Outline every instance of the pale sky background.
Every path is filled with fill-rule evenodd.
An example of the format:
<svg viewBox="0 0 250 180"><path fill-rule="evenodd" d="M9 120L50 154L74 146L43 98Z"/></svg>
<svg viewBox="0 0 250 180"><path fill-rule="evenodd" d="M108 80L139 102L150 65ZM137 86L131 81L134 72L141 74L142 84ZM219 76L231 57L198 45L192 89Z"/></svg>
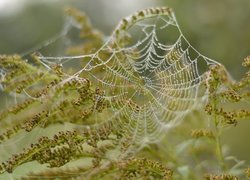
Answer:
<svg viewBox="0 0 250 180"><path fill-rule="evenodd" d="M14 15L18 13L23 10L24 6L25 8L26 3L34 3L38 2L40 3L47 2L45 3L49 2L54 3L54 2L58 2L61 0L41 0L34 2L36 1L30 0L0 0L0 17Z"/></svg>
<svg viewBox="0 0 250 180"><path fill-rule="evenodd" d="M6 16L14 14L14 13L18 13L24 6L24 4L26 0L0 0L0 16Z"/></svg>

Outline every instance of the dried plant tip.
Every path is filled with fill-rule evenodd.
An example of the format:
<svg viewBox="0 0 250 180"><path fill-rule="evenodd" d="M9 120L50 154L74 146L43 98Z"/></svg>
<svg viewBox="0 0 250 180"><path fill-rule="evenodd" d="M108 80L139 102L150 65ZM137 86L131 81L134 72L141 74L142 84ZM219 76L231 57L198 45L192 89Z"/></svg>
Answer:
<svg viewBox="0 0 250 180"><path fill-rule="evenodd" d="M248 168L246 169L245 170L246 177L250 179L250 168Z"/></svg>
<svg viewBox="0 0 250 180"><path fill-rule="evenodd" d="M198 138L196 139L203 137L213 138L211 139L215 138L215 137L212 131L207 129L195 129L197 130L193 130L191 133L191 136L194 138Z"/></svg>
<svg viewBox="0 0 250 180"><path fill-rule="evenodd" d="M244 60L242 64L244 67L250 67L250 55L248 56L244 59Z"/></svg>
<svg viewBox="0 0 250 180"><path fill-rule="evenodd" d="M236 176L226 174L218 175L210 174L206 174L204 177L205 180L237 180L240 179Z"/></svg>

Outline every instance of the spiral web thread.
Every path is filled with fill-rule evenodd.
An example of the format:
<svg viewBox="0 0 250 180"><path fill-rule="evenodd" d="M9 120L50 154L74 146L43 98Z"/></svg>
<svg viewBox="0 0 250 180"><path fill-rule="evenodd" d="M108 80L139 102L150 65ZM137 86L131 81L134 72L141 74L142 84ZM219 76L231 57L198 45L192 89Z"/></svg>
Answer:
<svg viewBox="0 0 250 180"><path fill-rule="evenodd" d="M45 57L41 56L40 59L44 64L55 61L70 61L76 59L80 59L86 63L83 69L82 69L64 81L74 78L88 78L96 88L103 90L103 96L98 97L109 102L109 107L105 114L103 122L96 118L96 123L92 126L99 126L103 123L110 122L115 126L121 126L133 143L141 145L159 140L159 137L165 134L166 130L178 124L185 115L198 105L198 103L206 98L206 90L203 85L207 80L207 75L209 66L218 64L218 63L204 56L194 49L186 39L182 33L171 9L167 8L150 8L136 13L122 20L115 30L110 39L97 51L93 54L67 57Z"/></svg>

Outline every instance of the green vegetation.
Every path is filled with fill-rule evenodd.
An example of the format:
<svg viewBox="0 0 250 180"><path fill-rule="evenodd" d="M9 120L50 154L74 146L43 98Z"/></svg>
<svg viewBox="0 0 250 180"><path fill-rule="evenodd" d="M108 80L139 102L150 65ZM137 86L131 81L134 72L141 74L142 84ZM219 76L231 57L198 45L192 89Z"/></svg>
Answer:
<svg viewBox="0 0 250 180"><path fill-rule="evenodd" d="M139 61L140 49L139 45L130 51L124 51L131 43L129 28L142 21L148 22L148 18L166 16L172 24L176 23L171 19L172 11L168 8L153 8L138 12L131 16L131 22L124 18L114 32L110 42L105 41L102 33L93 27L86 15L75 9L70 8L65 11L78 23L81 28L79 38L82 43L67 49L65 53L73 56L54 58L60 63L47 63L52 57L44 57L37 53L31 55L29 61L18 55L0 55L0 84L4 92L16 97L16 103L1 111L0 118L0 149L0 173L5 177L9 174L16 178L35 178L42 177L67 179L71 178L118 179L231 179L246 178L250 176L249 169L245 163L228 154L223 148L221 137L225 128L237 128L237 124L250 117L250 110L238 105L249 101L250 70L248 70L242 79L234 82L223 66L204 57L204 62L209 62L208 69L196 76L202 80L191 84L203 90L202 98L207 96L207 101L203 101L203 109L193 108L190 103L185 106L189 113L182 114L186 118L183 120L167 111L163 118L168 117L179 123L161 131L149 123L156 121L150 113L149 120L142 113L154 101L162 103L163 99L153 99L147 89L152 86L149 80L135 73L131 69L122 71L119 67L127 66L125 57L128 55ZM169 109L181 113L181 104L185 102L182 99L192 96L194 91L189 84L185 95L176 94L177 88L167 80L163 80L165 87L172 86L168 91L158 91L168 95L174 100L169 100ZM62 66L64 61L70 60L81 66L80 71ZM190 74L196 72L191 68L182 72L176 81L187 83L184 74ZM175 63L179 63L180 56L177 47L168 58ZM136 86L118 78L113 74L121 72L119 75L130 76L129 81L136 82ZM104 84L109 82L119 86L106 85L101 86L97 83L103 75L108 78ZM250 65L250 56L243 61L243 66L249 69ZM157 71L155 77L163 77L167 75ZM142 94L142 98L131 96L134 92ZM115 112L123 114L110 120ZM119 65L110 63L110 61L117 63L116 59L125 64ZM186 39L182 39L182 45L180 49L185 48ZM165 119L162 124L171 124L171 120ZM102 66L108 64L110 74ZM129 94L120 98L121 91ZM159 140L155 143L150 141L155 137ZM125 92L121 85L128 85ZM158 130L163 138L156 136ZM84 56L73 59L79 54ZM144 135L146 130L148 137ZM128 119L127 113L131 114Z"/></svg>

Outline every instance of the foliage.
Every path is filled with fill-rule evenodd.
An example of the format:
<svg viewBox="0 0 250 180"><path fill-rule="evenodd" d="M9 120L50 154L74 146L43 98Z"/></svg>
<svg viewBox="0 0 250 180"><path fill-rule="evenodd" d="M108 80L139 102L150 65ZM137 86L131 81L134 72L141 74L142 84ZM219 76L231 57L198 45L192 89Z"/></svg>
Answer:
<svg viewBox="0 0 250 180"><path fill-rule="evenodd" d="M100 179L116 178L121 179L164 179L180 178L185 179L191 179L203 177L207 179L236 179L243 176L244 170L242 160L228 164L228 160L236 159L224 154L220 138L224 128L237 125L241 119L249 118L250 114L249 109L237 109L237 104L244 102L249 99L250 71L238 82L233 81L230 76L222 65L212 65L207 74L205 87L208 91L208 102L204 108L210 118L208 127L201 124L205 122L206 114L202 116L199 120L191 131L185 126L176 127L176 132L181 134L182 128L190 134L184 134L188 140L184 142L176 136L174 144L166 137L157 144L148 144L138 152L130 134L128 134L125 127L130 123L128 119L124 118L118 123L106 121L109 107L114 107L117 103L115 98L110 101L104 98L105 91L92 82L86 75L72 76L67 75L74 73L74 69L65 69L60 64L54 63L48 64L41 60L41 55L33 53L29 62L18 55L9 56L5 55L0 56L0 81L3 91L17 96L18 102L0 113L0 145L7 146L10 142L15 142L18 137L27 137L32 133L43 134L38 138L33 138L29 146L22 149L22 145L13 143L10 147L17 152L10 151L10 157L1 157L0 173L4 174L11 173L15 174L15 169L31 162L37 162L42 165L33 172L26 173L23 178L29 177L74 178L84 177ZM68 15L74 18L81 27L80 36L83 40L83 44L67 49L67 54L90 54L104 45L104 35L99 31L94 29L86 15L74 9L67 9ZM122 102L131 109L136 109L137 105L128 100ZM227 110L225 103L236 104L234 110ZM243 66L250 68L250 56L244 60ZM98 55L105 59L110 56L107 51ZM119 27L124 30L129 22L123 21ZM138 18L145 18L141 10L138 14ZM115 31L118 41L124 39L119 39L119 31ZM245 169L245 173L249 178L249 169ZM159 13L157 8L150 10ZM21 144L27 140L23 138L20 142ZM188 157L181 157L184 152ZM80 65L86 64L83 59ZM78 159L81 163L77 164Z"/></svg>

